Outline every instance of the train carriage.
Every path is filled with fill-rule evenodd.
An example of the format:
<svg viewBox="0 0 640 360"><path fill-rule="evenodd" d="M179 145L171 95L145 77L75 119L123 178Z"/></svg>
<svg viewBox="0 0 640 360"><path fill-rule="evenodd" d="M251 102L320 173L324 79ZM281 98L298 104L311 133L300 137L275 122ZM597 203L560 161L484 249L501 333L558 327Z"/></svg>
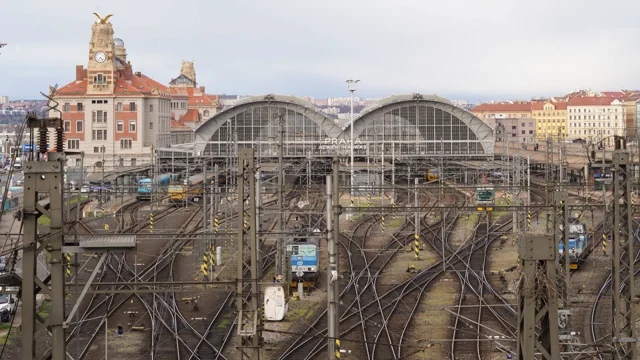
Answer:
<svg viewBox="0 0 640 360"><path fill-rule="evenodd" d="M198 202L202 201L205 185L204 173L200 173L189 177L183 184L171 184L168 188L168 194L171 201L178 204L182 204L187 201ZM215 172L207 175L206 181L210 182L216 177Z"/></svg>
<svg viewBox="0 0 640 360"><path fill-rule="evenodd" d="M153 179L149 178L145 178L138 181L137 198L139 200L150 200L154 194L157 196L160 194L166 194L170 183L176 181L178 175L174 174L163 174L158 177L155 186Z"/></svg>
<svg viewBox="0 0 640 360"><path fill-rule="evenodd" d="M569 265L571 269L577 269L588 256L590 251L589 245L591 240L586 230L586 226L584 223L580 223L577 219L571 219L569 227L568 245L569 257ZM564 251L564 244L559 242L559 255L563 257Z"/></svg>
<svg viewBox="0 0 640 360"><path fill-rule="evenodd" d="M292 281L291 286L296 287L300 281L307 288L315 287L318 277L319 243L318 239L309 237L301 241L295 241L287 246L287 250L291 252L291 257Z"/></svg>

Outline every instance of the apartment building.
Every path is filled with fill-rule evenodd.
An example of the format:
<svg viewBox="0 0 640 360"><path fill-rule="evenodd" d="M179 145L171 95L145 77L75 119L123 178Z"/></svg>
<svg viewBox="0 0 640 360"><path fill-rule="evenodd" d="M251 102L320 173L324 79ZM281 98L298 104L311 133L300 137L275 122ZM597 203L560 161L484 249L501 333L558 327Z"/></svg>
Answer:
<svg viewBox="0 0 640 360"><path fill-rule="evenodd" d="M624 101L606 96L600 96L596 97L577 97L569 98L567 105L568 123L568 138L583 139L590 141L597 142L603 141L607 144L613 143L611 138L614 134L620 136L625 135L626 121L626 113Z"/></svg>
<svg viewBox="0 0 640 360"><path fill-rule="evenodd" d="M542 102L532 102L532 117L534 118L536 126L536 141L544 141L548 137L557 138L566 137L568 124L567 123L567 102L557 102L546 101Z"/></svg>

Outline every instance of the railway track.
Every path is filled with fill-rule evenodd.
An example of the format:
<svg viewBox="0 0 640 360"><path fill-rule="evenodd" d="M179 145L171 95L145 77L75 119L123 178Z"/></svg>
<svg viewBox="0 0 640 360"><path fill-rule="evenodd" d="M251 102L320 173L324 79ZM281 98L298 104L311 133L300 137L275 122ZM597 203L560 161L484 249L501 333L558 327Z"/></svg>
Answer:
<svg viewBox="0 0 640 360"><path fill-rule="evenodd" d="M605 347L599 344L611 344L611 302L604 299L610 297L612 280L612 276L609 275L600 289L591 308L590 321L589 329L590 333L591 343L597 354L597 358L601 360L607 360L612 358L613 354L612 352L605 353ZM634 278L640 274L640 269L637 264L640 264L640 249L637 249L634 258L634 268L635 266ZM640 235L640 223L634 220L634 230L632 235L632 239L637 239Z"/></svg>
<svg viewBox="0 0 640 360"><path fill-rule="evenodd" d="M339 297L347 309L357 309L358 311L343 312L340 321L340 328L345 330L340 333L343 344L349 342L345 337L352 332L356 332L361 337L356 344L350 344L350 348L359 348L362 353L366 353L368 359L379 358L383 359L396 357L396 350L392 345L398 337L398 333L401 329L390 326L389 318L393 312L393 305L397 306L402 296L392 300L392 295L396 293L400 287L396 286L383 294L379 293L376 281L380 273L391 260L395 253L404 249L406 244L413 241L413 234L401 236L392 235L390 240L372 256L366 255L364 241L378 218L374 215L363 219L356 226L353 237L348 237L341 234L341 243L343 247L350 255L351 278ZM326 329L321 328L320 323L326 314L326 310L302 333L279 359L295 359L302 354L307 354L305 359L315 358L323 349L326 342L309 336L325 334ZM412 230L412 226L405 223L398 233ZM429 209L433 206L430 201L426 201L422 208ZM386 345L380 346L382 338ZM360 236L356 235L361 232Z"/></svg>

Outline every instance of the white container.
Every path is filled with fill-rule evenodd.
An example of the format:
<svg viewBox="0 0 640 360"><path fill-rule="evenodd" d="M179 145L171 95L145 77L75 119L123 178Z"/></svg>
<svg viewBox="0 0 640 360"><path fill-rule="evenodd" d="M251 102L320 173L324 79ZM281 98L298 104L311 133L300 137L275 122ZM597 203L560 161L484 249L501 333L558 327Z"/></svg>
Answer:
<svg viewBox="0 0 640 360"><path fill-rule="evenodd" d="M264 302L265 320L270 321L279 321L283 320L287 312L288 308L288 304L285 296L285 292L282 286L270 286L265 288L264 293Z"/></svg>

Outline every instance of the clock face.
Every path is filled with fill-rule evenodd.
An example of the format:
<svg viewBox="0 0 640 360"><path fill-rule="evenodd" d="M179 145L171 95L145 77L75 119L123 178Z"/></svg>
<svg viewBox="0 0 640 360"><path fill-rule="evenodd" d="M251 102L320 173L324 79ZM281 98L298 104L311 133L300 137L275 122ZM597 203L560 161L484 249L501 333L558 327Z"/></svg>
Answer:
<svg viewBox="0 0 640 360"><path fill-rule="evenodd" d="M97 52L94 56L95 61L99 63L102 63L106 61L107 57L107 55L103 52Z"/></svg>

